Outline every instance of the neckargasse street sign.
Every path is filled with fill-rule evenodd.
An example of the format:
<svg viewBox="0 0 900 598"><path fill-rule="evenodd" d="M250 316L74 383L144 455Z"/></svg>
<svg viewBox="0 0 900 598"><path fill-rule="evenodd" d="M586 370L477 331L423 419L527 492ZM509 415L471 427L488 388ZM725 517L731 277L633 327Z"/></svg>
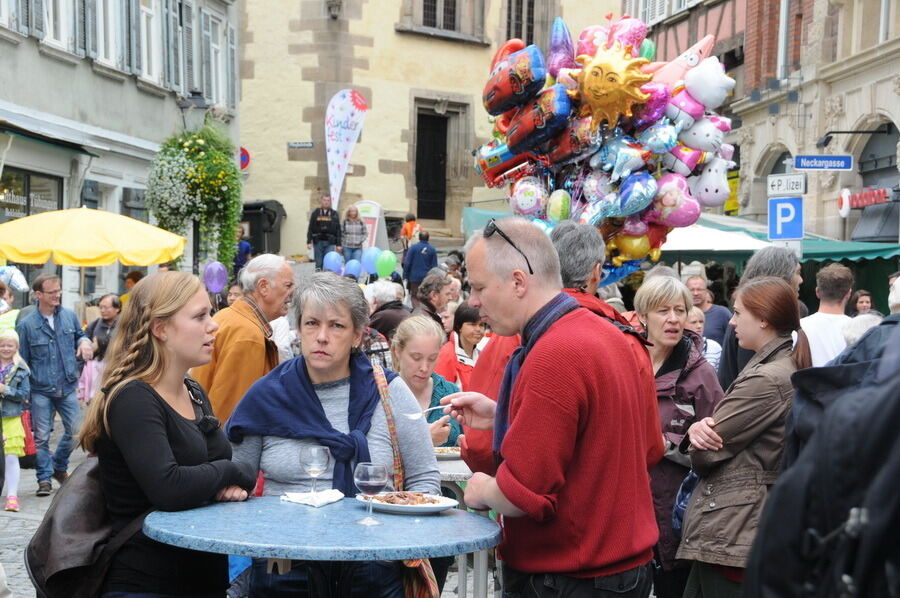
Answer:
<svg viewBox="0 0 900 598"><path fill-rule="evenodd" d="M854 159L852 155L798 155L794 157L794 164L793 166L795 170L828 170L849 171L854 169Z"/></svg>

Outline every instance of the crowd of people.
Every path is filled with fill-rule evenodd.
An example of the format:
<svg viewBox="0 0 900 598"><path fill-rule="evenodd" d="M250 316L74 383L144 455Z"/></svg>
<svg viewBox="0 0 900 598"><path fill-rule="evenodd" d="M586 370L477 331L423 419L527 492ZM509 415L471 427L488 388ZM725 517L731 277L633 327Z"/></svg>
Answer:
<svg viewBox="0 0 900 598"><path fill-rule="evenodd" d="M114 532L151 509L184 510L208 503L308 491L317 482L355 496L353 469L358 462L380 463L393 470L399 452L403 471L386 489L441 493L434 447L458 446L473 473L465 488L466 505L500 513L504 530L501 546L503 590L510 597L618 595L646 598L741 596L747 562L767 496L784 468L786 445L800 417L792 409L795 373L839 362L871 328L900 319L900 285L892 275L891 312L886 319L872 309L871 293L854 287L853 271L840 264L825 265L816 274L817 311L801 318L799 262L791 251L771 246L752 255L729 306L715 304L704 274L682 278L668 266L647 271L628 313L623 303L601 299L605 244L597 228L564 222L549 236L524 219L493 220L460 251L441 258L414 217L407 219L403 276L367 282L325 271L297 281L290 262L274 254L247 257L219 310L197 276L175 271L159 272L133 282L126 297L101 296L98 318L83 329L73 311L61 306L60 278L44 274L33 281L34 307L0 319L0 362L6 510L18 510L19 457L25 454L23 411L30 408L37 455L37 496L48 496L67 479L69 457L76 444L96 456ZM137 532L115 555L103 588L104 596L223 596L231 584L226 557L163 545ZM311 595L331 578L348 580L354 596L403 596L403 562L365 562L351 569L294 561L288 571L273 572L264 559L254 559L229 594L255 597ZM324 200L311 217L309 238L320 271L324 254L335 249L353 257L368 234L354 207L343 222ZM327 446L333 459L316 478L297 465L302 448ZM442 588L451 559L432 559L433 576ZM58 412L64 432L52 452L49 435ZM441 405L422 419L399 417ZM10 311L13 295L0 285L0 297Z"/></svg>

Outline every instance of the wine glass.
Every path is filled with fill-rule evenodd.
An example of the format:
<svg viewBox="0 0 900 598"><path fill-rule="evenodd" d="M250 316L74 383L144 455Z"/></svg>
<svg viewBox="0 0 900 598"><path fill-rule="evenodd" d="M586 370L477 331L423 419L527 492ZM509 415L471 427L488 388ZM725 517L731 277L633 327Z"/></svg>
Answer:
<svg viewBox="0 0 900 598"><path fill-rule="evenodd" d="M367 504L367 516L355 523L367 526L381 525L381 523L372 517L372 501L374 496L384 489L388 482L388 473L387 468L383 465L366 462L357 463L354 473L354 481L356 485L362 493L369 497Z"/></svg>
<svg viewBox="0 0 900 598"><path fill-rule="evenodd" d="M302 468L309 476L313 478L313 485L312 494L316 493L317 478L327 470L330 459L330 451L327 446L314 445L301 447L300 458Z"/></svg>

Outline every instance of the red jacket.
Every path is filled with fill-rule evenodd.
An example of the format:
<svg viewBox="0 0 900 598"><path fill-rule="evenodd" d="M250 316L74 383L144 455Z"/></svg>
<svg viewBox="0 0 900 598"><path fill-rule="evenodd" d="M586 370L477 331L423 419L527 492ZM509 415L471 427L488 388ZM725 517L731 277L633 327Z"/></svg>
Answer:
<svg viewBox="0 0 900 598"><path fill-rule="evenodd" d="M434 372L446 379L447 381L457 385L461 391L470 391L470 381L474 366L460 362L457 356L456 351L457 340L456 333L452 332L447 340L440 349L435 367Z"/></svg>
<svg viewBox="0 0 900 598"><path fill-rule="evenodd" d="M501 448L503 460L496 477L501 492L526 515L519 517L504 517L504 537L500 547L502 557L512 568L529 573L558 573L579 577L607 576L648 563L658 536L647 469L647 439L648 419L658 428L658 415L649 409L633 377L639 366L625 336L611 322L579 308L559 319L539 338L524 360L510 398L509 427Z"/></svg>
<svg viewBox="0 0 900 598"><path fill-rule="evenodd" d="M480 393L495 400L498 398L505 368L512 354L521 344L521 338L519 334L509 337L493 334L490 340L482 351L470 377L469 386L467 390ZM493 455L492 444L493 435L491 430L476 430L464 426L464 435L461 445L462 458L473 472L483 472L493 476L496 472L496 466Z"/></svg>
<svg viewBox="0 0 900 598"><path fill-rule="evenodd" d="M655 376L650 357L645 343L632 334L625 334L629 348L639 366L635 378L645 408L652 413L652 417L646 420L647 426L645 431L647 444L647 465L649 469L662 459L665 449L659 424L659 412ZM595 296L583 292L577 289L562 290L577 300L581 306L601 316L630 327L629 321L610 305Z"/></svg>

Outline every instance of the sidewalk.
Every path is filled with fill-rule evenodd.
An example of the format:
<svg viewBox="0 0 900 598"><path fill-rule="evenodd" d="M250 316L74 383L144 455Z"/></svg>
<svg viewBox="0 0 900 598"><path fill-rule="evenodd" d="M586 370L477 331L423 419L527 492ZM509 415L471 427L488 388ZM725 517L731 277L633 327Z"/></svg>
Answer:
<svg viewBox="0 0 900 598"><path fill-rule="evenodd" d="M35 592L26 572L24 564L24 549L49 507L59 485L55 480L52 481L54 493L47 497L37 497L35 493L38 487L34 469L22 469L18 493L21 510L17 513L0 511L0 562L5 570L12 598L35 598ZM70 459L69 473L87 457L81 449L75 449ZM55 446L62 431L62 422L57 417L51 439L51 447Z"/></svg>

